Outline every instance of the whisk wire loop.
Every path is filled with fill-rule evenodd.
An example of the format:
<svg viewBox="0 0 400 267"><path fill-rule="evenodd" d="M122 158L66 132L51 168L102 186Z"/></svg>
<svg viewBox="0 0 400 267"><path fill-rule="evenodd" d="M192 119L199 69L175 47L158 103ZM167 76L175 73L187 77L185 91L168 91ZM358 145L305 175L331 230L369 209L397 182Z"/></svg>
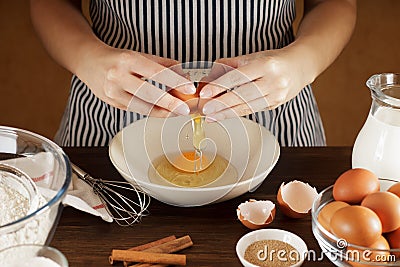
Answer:
<svg viewBox="0 0 400 267"><path fill-rule="evenodd" d="M128 182L116 181L111 181L94 178L75 165L71 163L72 168L79 178L84 181L89 185L90 185L93 191L104 205L106 210L116 223L122 226L130 226L138 222L140 222L143 216L147 216L149 213L147 209L150 203L151 198L137 185Z"/></svg>

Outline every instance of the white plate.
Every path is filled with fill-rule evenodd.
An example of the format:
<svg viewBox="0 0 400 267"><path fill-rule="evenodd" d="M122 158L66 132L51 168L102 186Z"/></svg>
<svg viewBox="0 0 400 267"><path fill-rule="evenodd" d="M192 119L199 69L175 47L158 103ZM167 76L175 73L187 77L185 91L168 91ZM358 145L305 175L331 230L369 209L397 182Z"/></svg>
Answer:
<svg viewBox="0 0 400 267"><path fill-rule="evenodd" d="M229 119L219 123L205 124L206 136L215 143L218 153L227 159L236 169L238 173L237 181L225 185L223 180L219 180L207 186L199 188L184 188L166 184L162 185L150 182L148 175L149 166L154 159L163 154L166 149L170 151L171 147L178 146L183 150L192 149L190 118L181 116L167 119L153 118L144 119L131 124L125 128L114 137L109 146L109 155L112 163L119 172L127 181L137 184L151 196L165 203L178 206L198 206L227 200L256 189L264 180L275 165L280 155L280 149L277 140L268 130L256 123L246 119L240 118Z"/></svg>

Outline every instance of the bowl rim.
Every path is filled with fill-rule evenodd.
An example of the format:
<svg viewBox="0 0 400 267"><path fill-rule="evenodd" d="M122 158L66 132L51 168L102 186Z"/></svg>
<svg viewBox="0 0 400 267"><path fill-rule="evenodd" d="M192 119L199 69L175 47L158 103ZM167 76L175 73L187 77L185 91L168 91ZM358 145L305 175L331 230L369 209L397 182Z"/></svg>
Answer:
<svg viewBox="0 0 400 267"><path fill-rule="evenodd" d="M5 249L0 250L0 254L2 253L16 249L25 248L31 248L36 249L39 251L40 249L44 249L55 253L56 255L60 257L60 259L66 267L67 265L68 267L68 261L66 257L60 250L55 247L47 245L35 244L19 244L17 245L16 245L4 248Z"/></svg>
<svg viewBox="0 0 400 267"><path fill-rule="evenodd" d="M122 130L115 135L110 142L108 151L109 153L109 157L111 161L117 170L133 180L127 182L134 182L145 189L153 189L170 190L171 188L175 191L188 193L189 192L209 192L221 190L228 190L227 193L235 188L240 186L244 186L253 182L253 180L257 180L261 178L264 180L268 177L268 173L274 168L278 161L280 157L280 146L276 138L269 130L257 123L251 120L244 118L238 118L242 120L245 120L249 123L259 126L261 130L265 129L268 133L274 140L274 155L270 166L265 170L258 175L252 177L246 180L242 181L238 181L232 184L213 187L178 187L171 186L161 185L139 180L135 178L132 174L126 172L119 167L112 155L112 145L117 139L116 137L122 134ZM258 187L259 183L255 183L254 187ZM126 158L124 158L125 162L126 164ZM146 121L146 118L142 119ZM250 191L253 188L249 188Z"/></svg>
<svg viewBox="0 0 400 267"><path fill-rule="evenodd" d="M311 211L312 221L323 234L327 236L333 240L333 241L338 242L341 240L343 240L327 230L319 223L318 218L319 213L323 207L334 200L333 198L322 206L318 203L321 199L322 195L326 193L330 190L333 190L334 185L330 185L321 191L315 199L313 203ZM350 243L346 243L346 248L349 247L360 250L368 250L372 252L390 252L391 254L400 252L400 248L390 249L389 250L385 249L381 249L371 248ZM399 181L387 178L378 178L380 182L381 181L386 181L391 182L398 183ZM342 252L342 250L338 248L334 247L338 252ZM325 238L322 239L326 240Z"/></svg>
<svg viewBox="0 0 400 267"><path fill-rule="evenodd" d="M308 248L306 243L305 242L301 237L294 233L289 231L277 228L268 228L264 229L260 229L248 232L239 239L236 244L236 254L238 258L242 261L246 262L249 266L255 267L258 265L255 265L249 262L241 255L239 245L240 244L250 237L259 233L264 234L266 235L268 240L268 234L273 233L277 233L282 236L286 234L291 236L299 241L303 247L302 249L305 249L303 254L301 250L299 252L299 247L295 247L292 245L296 250L298 250L300 257L300 261L295 264L296 266L301 263L304 262L305 258L305 253L309 252L308 251ZM276 239L271 239L274 240L278 240Z"/></svg>
<svg viewBox="0 0 400 267"><path fill-rule="evenodd" d="M8 132L10 134L17 135L21 133L32 137L50 145L57 153L65 164L66 172L66 178L63 184L54 197L47 201L47 203L39 208L33 212L17 220L4 225L0 226L0 234L3 232L7 233L7 229L26 222L33 220L36 216L41 214L45 212L58 203L66 194L72 179L72 172L69 159L65 152L56 143L45 137L33 132L26 130L13 127L5 126L0 126L0 131L4 132Z"/></svg>

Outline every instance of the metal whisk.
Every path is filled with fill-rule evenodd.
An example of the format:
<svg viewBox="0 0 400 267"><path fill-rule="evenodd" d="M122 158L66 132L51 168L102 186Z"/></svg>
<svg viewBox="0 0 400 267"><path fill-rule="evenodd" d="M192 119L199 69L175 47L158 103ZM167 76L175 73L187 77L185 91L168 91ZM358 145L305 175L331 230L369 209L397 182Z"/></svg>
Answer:
<svg viewBox="0 0 400 267"><path fill-rule="evenodd" d="M128 182L116 181L110 181L101 179L97 179L92 177L77 166L71 162L72 169L80 179L84 181L92 187L94 193L98 195L105 208L111 217L121 226L130 226L140 221L141 217L148 215L147 209L150 203L150 197L138 187ZM137 201L132 200L136 197Z"/></svg>

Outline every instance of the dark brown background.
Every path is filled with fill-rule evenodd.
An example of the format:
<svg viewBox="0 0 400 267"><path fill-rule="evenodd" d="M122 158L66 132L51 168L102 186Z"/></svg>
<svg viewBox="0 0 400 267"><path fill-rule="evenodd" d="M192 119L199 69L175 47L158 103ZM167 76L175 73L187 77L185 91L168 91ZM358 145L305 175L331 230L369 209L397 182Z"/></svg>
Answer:
<svg viewBox="0 0 400 267"><path fill-rule="evenodd" d="M364 83L373 73L390 72L400 72L400 19L398 13L400 9L400 1L394 0L358 0L358 20L355 32L348 46L334 64L315 81L314 88L326 130L328 145L352 145L357 134L363 124L368 112L371 101L369 92ZM29 15L29 1L25 0L19 1L0 1L0 86L2 94L0 100L0 125L7 125L27 129L52 138L57 130L68 95L69 88L70 74L52 61L41 45L33 30ZM301 1L299 1L299 10L301 10Z"/></svg>

